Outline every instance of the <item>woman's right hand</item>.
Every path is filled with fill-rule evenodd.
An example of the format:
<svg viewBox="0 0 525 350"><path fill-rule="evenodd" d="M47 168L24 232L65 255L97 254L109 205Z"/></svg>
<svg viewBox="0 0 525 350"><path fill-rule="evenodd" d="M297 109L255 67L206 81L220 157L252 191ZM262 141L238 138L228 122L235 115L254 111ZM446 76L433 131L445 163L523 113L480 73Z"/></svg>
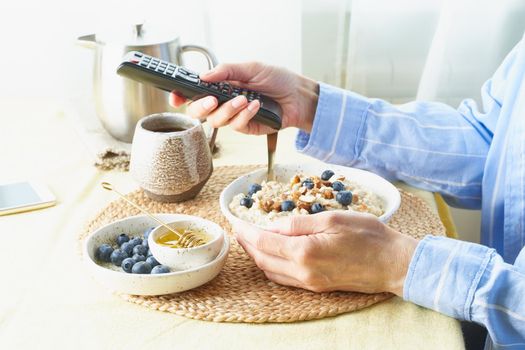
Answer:
<svg viewBox="0 0 525 350"><path fill-rule="evenodd" d="M291 127L297 127L307 132L311 131L316 108L319 91L319 85L314 81L281 68L266 65L256 62L235 64L220 64L212 70L200 75L201 79L208 82L215 82L226 81L235 86L256 91L273 99L281 106L283 112L282 119L282 128ZM213 96L207 96L189 103L186 112L194 118L205 119L215 128L227 125L240 132L248 134L266 134L276 132L272 128L256 122L252 119L260 108L259 100L253 100L249 104L245 96L240 95L218 106L218 100ZM170 98L170 104L177 107L186 102L185 98L178 95L176 91L172 91Z"/></svg>

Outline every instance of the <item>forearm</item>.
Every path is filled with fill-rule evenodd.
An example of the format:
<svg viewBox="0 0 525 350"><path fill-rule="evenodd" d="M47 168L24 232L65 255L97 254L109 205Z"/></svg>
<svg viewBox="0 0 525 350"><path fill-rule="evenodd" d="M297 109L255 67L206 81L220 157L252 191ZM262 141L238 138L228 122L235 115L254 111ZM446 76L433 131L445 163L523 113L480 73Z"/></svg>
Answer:
<svg viewBox="0 0 525 350"><path fill-rule="evenodd" d="M500 344L521 344L517 347L525 345L525 272L522 267L506 264L494 250L477 244L444 238L427 236L417 247L410 264L404 285L404 299L459 319L481 323L487 328L493 341Z"/></svg>
<svg viewBox="0 0 525 350"><path fill-rule="evenodd" d="M302 152L328 162L368 169L392 180L401 180L418 187L440 193L464 206L475 207L480 204L481 181L486 154L490 143L490 135L481 128L474 127L472 117L466 116L444 104L417 102L401 106L394 106L382 100L370 99L351 92L321 84L320 93L311 133L300 132L297 139L297 148Z"/></svg>

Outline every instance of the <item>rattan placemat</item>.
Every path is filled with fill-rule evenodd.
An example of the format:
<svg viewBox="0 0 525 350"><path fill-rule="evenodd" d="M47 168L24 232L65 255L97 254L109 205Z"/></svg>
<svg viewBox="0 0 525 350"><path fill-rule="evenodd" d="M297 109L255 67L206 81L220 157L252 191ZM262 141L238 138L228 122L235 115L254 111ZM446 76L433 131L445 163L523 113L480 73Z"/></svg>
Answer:
<svg viewBox="0 0 525 350"><path fill-rule="evenodd" d="M121 295L128 301L153 309L172 313L194 319L221 322L240 322L253 323L276 322L291 322L318 319L358 310L392 297L389 293L369 294L346 292L337 292L315 293L300 289L282 286L270 282L257 267L236 241L232 238L230 254L222 271L214 280L196 289L176 294L149 297L143 296ZM173 204L154 202L147 197L142 190L133 191L127 196L152 212L180 213L200 216L216 222L231 233L231 227L220 211L218 200L220 193L224 187L240 175L258 168L260 166L227 166L217 168L200 194L194 199L183 203ZM413 237L420 238L429 233L444 235L445 230L438 217L422 200L401 190L402 200L400 208L388 224L398 230ZM107 223L128 216L140 213L122 200L116 200L103 209L87 226L81 237L85 238L88 233Z"/></svg>

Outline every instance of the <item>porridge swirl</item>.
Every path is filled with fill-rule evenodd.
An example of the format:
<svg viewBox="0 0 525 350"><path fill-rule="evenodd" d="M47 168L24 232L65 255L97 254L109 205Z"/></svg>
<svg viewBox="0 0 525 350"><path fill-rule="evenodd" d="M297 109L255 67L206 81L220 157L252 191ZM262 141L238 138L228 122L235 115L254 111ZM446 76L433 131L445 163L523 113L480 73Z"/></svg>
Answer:
<svg viewBox="0 0 525 350"><path fill-rule="evenodd" d="M288 183L284 183L273 181L250 185L246 192L235 195L228 207L233 214L241 219L257 225L264 226L279 218L292 215L309 215L331 210L346 210L369 213L379 217L384 213L383 203L379 196L365 189L358 184L330 170L326 170L320 176L309 176L302 174L298 174L291 178Z"/></svg>

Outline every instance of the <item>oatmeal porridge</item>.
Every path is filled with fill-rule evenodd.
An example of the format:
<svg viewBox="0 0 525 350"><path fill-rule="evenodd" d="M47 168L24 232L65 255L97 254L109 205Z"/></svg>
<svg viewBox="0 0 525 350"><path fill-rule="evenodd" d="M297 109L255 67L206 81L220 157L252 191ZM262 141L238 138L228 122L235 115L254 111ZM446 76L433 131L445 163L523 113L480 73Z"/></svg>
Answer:
<svg viewBox="0 0 525 350"><path fill-rule="evenodd" d="M379 217L384 213L382 201L380 197L341 175L336 175L332 170L326 170L319 176L309 176L302 174L297 174L287 183L272 181L249 185L246 192L237 194L229 205L231 212L241 219L262 226L281 217L292 215L308 215L330 210L347 210L370 213Z"/></svg>

